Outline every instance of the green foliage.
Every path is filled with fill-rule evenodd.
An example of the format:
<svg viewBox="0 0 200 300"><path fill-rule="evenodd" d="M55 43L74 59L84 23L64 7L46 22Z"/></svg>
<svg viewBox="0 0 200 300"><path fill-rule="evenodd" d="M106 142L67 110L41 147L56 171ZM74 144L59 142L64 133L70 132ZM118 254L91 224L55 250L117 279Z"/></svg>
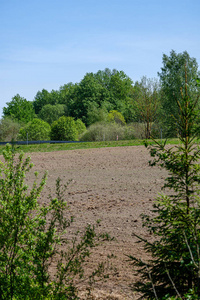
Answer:
<svg viewBox="0 0 200 300"><path fill-rule="evenodd" d="M135 102L137 118L141 122L145 124L145 138L148 139L151 137L152 131L152 126L155 122L158 117L160 108L160 104L159 85L157 81L158 80L149 79L145 77L143 77L140 82L136 82L135 85Z"/></svg>
<svg viewBox="0 0 200 300"><path fill-rule="evenodd" d="M184 89L185 79L185 63L187 66L187 71L188 93L189 97L196 97L198 90L194 79L199 75L197 62L195 58L191 58L186 51L177 54L173 49L168 57L165 53L163 56L163 66L158 74L160 78L161 85L162 91L162 98L161 96L163 110L162 117L161 115L163 130L167 137L173 137L177 136L176 124L173 118L178 119L179 109L176 103L177 101L182 102L182 100L180 92L180 88Z"/></svg>
<svg viewBox="0 0 200 300"><path fill-rule="evenodd" d="M24 158L23 152L16 156L15 149L8 144L3 152L4 158L4 162L0 162L0 299L4 300L35 299L70 299L72 300L79 299L75 282L78 278L82 278L90 285L95 280L95 276L105 276L103 263L86 278L84 276L85 261L89 257L91 250L101 242L111 238L106 234L97 234L95 228L97 226L87 225L82 234L76 233L70 243L66 236L66 231L73 221L72 217L66 218L65 214L67 207L67 203L63 200L66 188L61 186L59 178L56 183L56 198L50 195L46 205L39 205L38 200L46 181L46 172L38 184L37 173L35 173L35 179L33 183L30 187L25 183L27 174L33 167L29 157ZM54 277L50 272L52 266L56 267Z"/></svg>
<svg viewBox="0 0 200 300"><path fill-rule="evenodd" d="M43 106L38 115L39 118L48 123L51 125L54 121L58 120L59 118L65 114L65 106L62 104L50 105L52 104L48 104Z"/></svg>
<svg viewBox="0 0 200 300"><path fill-rule="evenodd" d="M28 139L29 141L40 140L50 140L50 135L51 129L50 125L46 122L42 120L38 119L34 119L26 125L20 129L18 137L18 140L22 140L24 141Z"/></svg>
<svg viewBox="0 0 200 300"><path fill-rule="evenodd" d="M0 141L4 142L9 141L16 140L19 132L20 126L20 124L18 122L14 121L11 119L7 117L6 118L2 118L0 121Z"/></svg>
<svg viewBox="0 0 200 300"><path fill-rule="evenodd" d="M175 147L167 147L165 143L153 141L157 144L149 147L152 158L151 165L158 164L168 171L168 177L166 178L164 188L168 189L168 195L161 195L154 204L154 209L150 215L143 215L143 224L152 237L151 242L134 234L144 246L145 251L151 255L151 259L146 262L130 256L134 266L138 267L138 274L143 278L136 283L135 289L143 293L141 299L170 299L185 299L183 295L188 294L188 299L190 299L189 294L192 290L194 293L191 299L199 299L200 295L200 254L199 250L200 242L200 234L199 230L200 220L200 200L199 196L200 188L200 168L199 164L200 154L200 149L196 142L196 138L199 130L195 124L199 124L198 103L198 98L194 99L189 96L188 89L187 74L185 70L185 83L184 90L181 91L181 101L177 101L178 111L178 115L175 121L177 128L180 143Z"/></svg>
<svg viewBox="0 0 200 300"><path fill-rule="evenodd" d="M115 110L113 110L108 113L108 117L107 118L108 122L114 122L121 125L125 125L126 123L124 118L122 114L119 112Z"/></svg>
<svg viewBox="0 0 200 300"><path fill-rule="evenodd" d="M4 107L3 110L3 115L4 117L8 117L14 120L15 121L22 123L26 123L32 120L35 116L35 114L32 102L28 101L24 98L18 94L12 98L12 101L6 103L8 107Z"/></svg>
<svg viewBox="0 0 200 300"><path fill-rule="evenodd" d="M107 141L126 140L133 139L134 137L134 129L128 126L122 126L118 124L113 122L114 123L96 123L91 125L87 130L80 138L81 141Z"/></svg>
<svg viewBox="0 0 200 300"><path fill-rule="evenodd" d="M69 115L75 118L75 119L80 118L88 126L95 122L104 120L99 118L96 112L101 112L101 117L105 118L103 115L104 111L117 110L121 112L130 117L132 111L130 108L130 104L132 96L132 92L133 88L131 79L122 71L112 70L106 69L103 71L99 71L96 73L87 73L81 81L76 87L72 96L67 105L68 107L67 111Z"/></svg>
<svg viewBox="0 0 200 300"><path fill-rule="evenodd" d="M144 140L145 138L145 123L135 122L131 122L133 123L130 123L127 125L129 129L130 127L134 133L134 138L136 139L140 139Z"/></svg>
<svg viewBox="0 0 200 300"><path fill-rule="evenodd" d="M47 91L48 90L43 89L42 91L38 91L34 99L33 104L34 109L36 114L40 114L39 113L43 107L44 106L48 104L54 105L58 103L58 99L57 98L59 97L57 92L56 91L52 91L52 94Z"/></svg>
<svg viewBox="0 0 200 300"><path fill-rule="evenodd" d="M59 100L59 104L61 104L65 105L65 115L67 116L71 116L77 118L76 113L76 111L74 112L75 105L78 95L79 84L74 84L70 82L71 83L64 84L64 85L60 87L59 92L60 97Z"/></svg>
<svg viewBox="0 0 200 300"><path fill-rule="evenodd" d="M98 104L94 103L93 103L88 107L87 118L87 124L90 125L99 122L105 122L107 119L108 112L104 105L102 106L104 107L99 107Z"/></svg>
<svg viewBox="0 0 200 300"><path fill-rule="evenodd" d="M51 127L51 140L72 141L76 141L78 138L78 134L77 130L76 123L72 117L68 117L62 116L56 121L54 121Z"/></svg>
<svg viewBox="0 0 200 300"><path fill-rule="evenodd" d="M88 124L87 115L90 109L93 105L100 107L104 97L103 98L104 93L104 89L97 81L94 77L94 73L87 73L81 81L78 86L76 92L76 96L71 104L70 111L70 115L74 117L76 119L80 118L87 126Z"/></svg>
<svg viewBox="0 0 200 300"><path fill-rule="evenodd" d="M77 133L79 137L81 134L82 134L86 131L86 127L84 123L79 119L78 118L75 122Z"/></svg>

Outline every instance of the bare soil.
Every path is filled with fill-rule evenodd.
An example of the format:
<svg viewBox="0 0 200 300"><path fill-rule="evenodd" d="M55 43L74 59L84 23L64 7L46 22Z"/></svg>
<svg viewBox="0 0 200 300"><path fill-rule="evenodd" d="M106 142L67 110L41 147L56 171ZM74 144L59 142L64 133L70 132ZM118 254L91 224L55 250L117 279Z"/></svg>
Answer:
<svg viewBox="0 0 200 300"><path fill-rule="evenodd" d="M137 239L131 235L133 232L151 240L151 236L145 232L142 224L140 215L143 213L151 214L151 210L153 202L160 191L167 173L159 167L150 167L148 163L150 156L147 149L143 146L134 146L130 147L123 147L80 150L61 151L48 153L31 153L32 160L35 166L34 169L42 173L48 169L48 178L46 186L41 197L42 201L47 201L47 196L50 188L52 192L55 190L55 182L58 176L62 179L63 185L71 180L66 195L66 199L69 205L69 210L67 214L75 216L75 221L69 229L69 236L78 229L82 231L85 226L89 223L94 224L98 219L102 220L100 228L103 232L107 232L117 240L107 242L95 250L89 262L88 271L93 269L96 263L106 259L108 255L113 256L111 260L113 265L117 269L110 278L103 282L97 283L94 290L94 299L137 299L138 295L131 290L130 285L135 282L134 271L126 255L131 255L145 259L146 255L141 244L136 243ZM80 293L81 299L84 299L84 291L85 287L83 282L80 287L81 291ZM28 181L32 179L31 173L28 178Z"/></svg>

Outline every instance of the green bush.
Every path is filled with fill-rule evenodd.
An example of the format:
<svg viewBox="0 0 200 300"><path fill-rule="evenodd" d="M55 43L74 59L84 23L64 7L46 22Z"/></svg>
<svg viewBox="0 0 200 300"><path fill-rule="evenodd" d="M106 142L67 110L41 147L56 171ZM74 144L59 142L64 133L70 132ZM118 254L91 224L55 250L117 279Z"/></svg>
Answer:
<svg viewBox="0 0 200 300"><path fill-rule="evenodd" d="M62 116L56 121L54 121L51 127L51 140L70 141L74 141L78 140L78 133L76 123L72 117L68 117Z"/></svg>
<svg viewBox="0 0 200 300"><path fill-rule="evenodd" d="M134 137L134 130L130 127L126 126L122 126L116 123L95 123L90 126L87 130L80 138L81 141L103 141L122 140L133 139Z"/></svg>
<svg viewBox="0 0 200 300"><path fill-rule="evenodd" d="M137 122L133 122L126 125L134 131L134 135L136 139L145 139L145 124L143 123Z"/></svg>
<svg viewBox="0 0 200 300"><path fill-rule="evenodd" d="M134 131L134 135L136 139L146 139L146 124L142 122L133 122L126 125ZM159 123L153 122L151 125L151 136L154 138L159 138L164 137L164 129L161 133L161 127Z"/></svg>
<svg viewBox="0 0 200 300"><path fill-rule="evenodd" d="M24 141L28 139L29 141L44 140L49 140L50 138L50 133L51 129L50 125L46 122L42 120L38 119L34 119L26 125L20 129L18 137L18 140L22 140Z"/></svg>
<svg viewBox="0 0 200 300"><path fill-rule="evenodd" d="M11 119L7 117L6 118L2 118L0 121L0 141L4 142L13 141L11 140L16 140L19 133L20 128L20 124L16 121L14 121Z"/></svg>
<svg viewBox="0 0 200 300"><path fill-rule="evenodd" d="M86 131L86 127L84 123L79 119L78 118L75 122L77 133L79 137L81 134L82 134Z"/></svg>
<svg viewBox="0 0 200 300"><path fill-rule="evenodd" d="M37 180L37 173L35 173L35 180L30 188L25 182L27 173L32 169L33 165L30 160L30 157L24 158L23 152L16 156L15 149L8 144L3 152L4 158L4 163L0 161L0 299L5 300L26 300L41 299L74 300L78 299L78 291L75 284L78 278L82 278L88 285L89 290L96 276L106 276L103 264L98 265L87 278L84 276L85 262L89 256L93 248L103 241L109 239L109 234L97 234L95 228L97 226L87 225L82 234L76 232L71 241L67 239L66 229L72 224L73 217L66 218L67 203L63 200L66 187L62 187L58 178L56 184L56 196L55 198L50 195L45 205L39 204L38 200L46 181L47 174L45 173L38 185ZM51 273L52 267L54 267L55 273L53 277Z"/></svg>
<svg viewBox="0 0 200 300"><path fill-rule="evenodd" d="M114 122L121 125L125 125L126 123L124 118L122 114L119 112L115 110L113 110L108 113L108 117L107 118L108 122Z"/></svg>

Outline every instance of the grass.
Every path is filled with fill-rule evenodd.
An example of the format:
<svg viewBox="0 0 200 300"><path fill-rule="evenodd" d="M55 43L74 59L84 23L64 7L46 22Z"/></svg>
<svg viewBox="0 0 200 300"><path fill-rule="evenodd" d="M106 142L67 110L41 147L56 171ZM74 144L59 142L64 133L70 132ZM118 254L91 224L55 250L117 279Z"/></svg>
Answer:
<svg viewBox="0 0 200 300"><path fill-rule="evenodd" d="M47 143L43 144L21 145L16 146L18 150L21 150L26 153L39 152L50 152L67 150L86 149L95 148L114 147L135 146L144 145L144 140L135 139L133 140L109 141L91 142L71 143L67 143L51 144ZM176 144L178 143L178 139L171 139L167 142L170 144ZM0 153L1 155L5 147L5 145L1 145L0 148Z"/></svg>

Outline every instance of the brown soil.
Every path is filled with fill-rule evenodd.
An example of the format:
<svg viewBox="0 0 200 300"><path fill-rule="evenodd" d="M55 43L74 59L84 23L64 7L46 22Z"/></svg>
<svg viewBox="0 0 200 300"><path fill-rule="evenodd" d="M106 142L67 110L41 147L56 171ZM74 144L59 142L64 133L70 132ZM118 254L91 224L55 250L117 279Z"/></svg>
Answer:
<svg viewBox="0 0 200 300"><path fill-rule="evenodd" d="M151 240L151 236L146 233L142 227L140 213L150 213L154 199L161 190L166 172L158 167L150 167L148 164L150 157L147 149L143 146L134 146L130 147L104 148L97 149L62 151L49 153L32 153L31 158L35 165L34 169L41 173L45 170L48 170L48 177L47 184L42 196L44 202L50 187L53 193L56 179L59 176L64 184L72 180L68 188L66 198L70 207L68 213L75 216L75 221L69 229L69 235L74 231L78 229L82 230L88 222L92 224L97 220L101 220L101 230L108 233L116 238L116 241L107 242L95 250L90 260L88 269L93 268L95 263L106 259L108 255L113 254L112 263L118 270L105 282L96 284L94 292L94 299L137 299L137 295L131 290L130 286L136 279L131 265L126 255L132 255L138 258L146 258L141 244L136 243L136 238L132 236L133 232ZM81 298L84 299L84 283L81 286Z"/></svg>

